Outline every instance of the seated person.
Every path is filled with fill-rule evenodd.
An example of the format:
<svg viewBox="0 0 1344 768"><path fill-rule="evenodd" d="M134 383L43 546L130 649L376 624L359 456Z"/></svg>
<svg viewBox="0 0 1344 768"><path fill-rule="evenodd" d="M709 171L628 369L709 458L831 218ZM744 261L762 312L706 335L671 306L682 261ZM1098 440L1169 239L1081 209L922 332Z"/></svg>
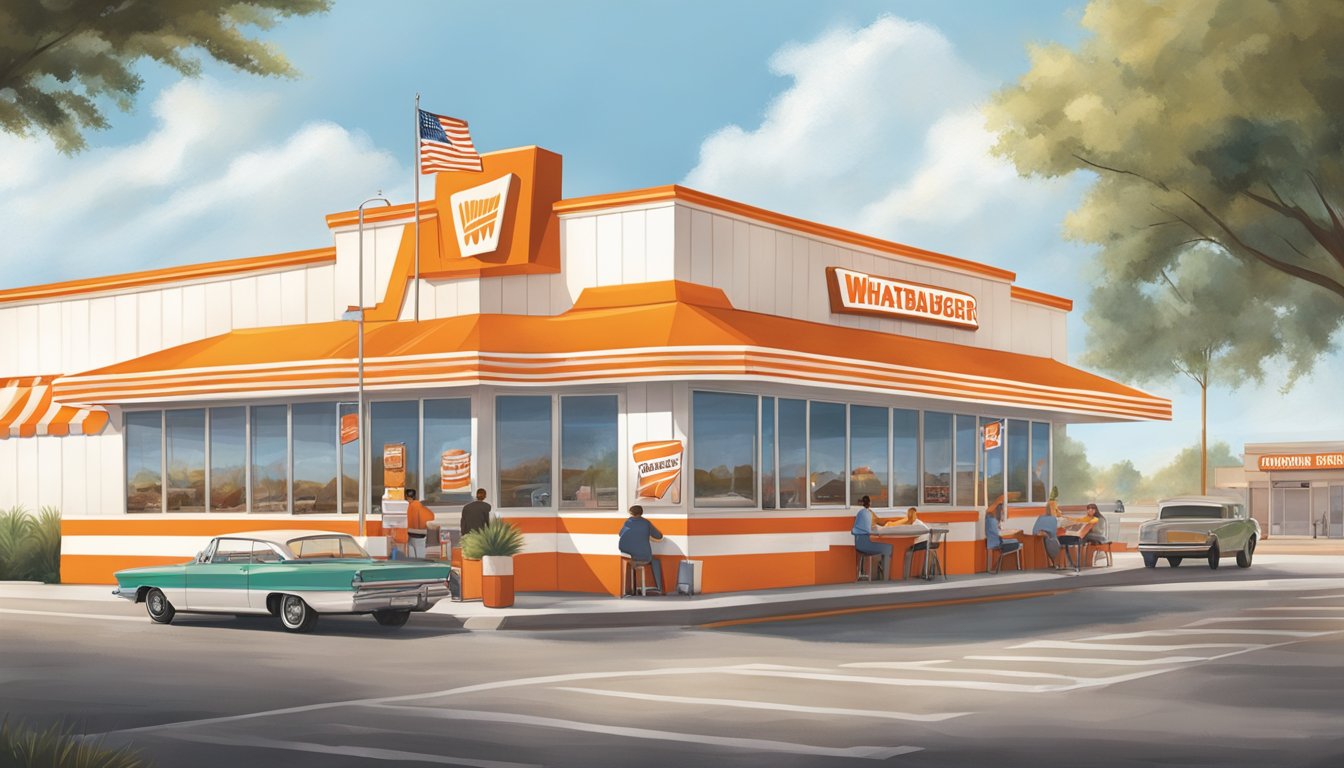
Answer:
<svg viewBox="0 0 1344 768"><path fill-rule="evenodd" d="M870 508L871 501L869 496L865 495L861 499L861 508L856 514L855 519L851 532L854 537L856 551L863 554L882 555L882 561L883 573L890 577L891 556L893 548L890 543L870 541L874 527L891 524L894 520L878 518Z"/></svg>
<svg viewBox="0 0 1344 768"><path fill-rule="evenodd" d="M986 547L991 550L1000 550L1000 561L1003 556L1015 551L1021 547L1021 542L1011 538L1001 538L1001 518L1004 508L1003 500L1001 496L988 508L985 523Z"/></svg>
<svg viewBox="0 0 1344 768"><path fill-rule="evenodd" d="M644 518L642 506L634 505L629 508L629 514L619 534L618 543L619 551L630 556L634 563L650 563L656 589L659 594L663 594L662 574L658 559L653 556L650 539L660 540L664 537L657 528Z"/></svg>
<svg viewBox="0 0 1344 768"><path fill-rule="evenodd" d="M1047 502L1045 511L1037 518L1033 526L1032 534L1042 536L1046 552L1052 567L1058 569L1062 567L1057 560L1061 549L1061 544L1058 538L1058 529L1060 525L1060 520L1057 513L1057 502L1051 500Z"/></svg>
<svg viewBox="0 0 1344 768"><path fill-rule="evenodd" d="M1084 539L1096 542L1105 542L1103 534L1098 534L1098 538L1093 538L1093 532L1100 523L1101 517L1095 504L1087 504L1087 510L1082 517L1064 517L1061 524L1066 527L1091 524L1092 526L1083 537L1073 534L1065 534L1058 537L1060 543L1064 548L1070 567L1079 567L1075 564L1074 547L1081 549L1081 543Z"/></svg>

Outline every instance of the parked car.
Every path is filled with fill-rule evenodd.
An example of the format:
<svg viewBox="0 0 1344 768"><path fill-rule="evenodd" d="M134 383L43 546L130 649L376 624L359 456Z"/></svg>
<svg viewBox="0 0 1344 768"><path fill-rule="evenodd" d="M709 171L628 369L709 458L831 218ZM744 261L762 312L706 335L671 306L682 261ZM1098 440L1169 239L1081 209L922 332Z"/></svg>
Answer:
<svg viewBox="0 0 1344 768"><path fill-rule="evenodd" d="M117 572L115 595L145 605L151 621L168 624L177 612L191 612L278 616L286 630L305 633L314 627L319 614L371 614L380 625L397 627L405 624L412 612L425 611L450 593L451 566L432 562L375 561L349 534L308 530L277 530L240 533L217 537L190 563L129 569Z"/></svg>
<svg viewBox="0 0 1344 768"><path fill-rule="evenodd" d="M1172 567L1179 566L1184 559L1196 557L1207 560L1210 568L1217 569L1221 558L1235 557L1239 567L1250 568L1255 548L1261 536L1259 523L1250 516L1245 506L1236 500L1207 496L1184 496L1161 501L1157 517L1142 524L1139 529L1139 550L1147 567L1155 567L1159 558L1165 558Z"/></svg>

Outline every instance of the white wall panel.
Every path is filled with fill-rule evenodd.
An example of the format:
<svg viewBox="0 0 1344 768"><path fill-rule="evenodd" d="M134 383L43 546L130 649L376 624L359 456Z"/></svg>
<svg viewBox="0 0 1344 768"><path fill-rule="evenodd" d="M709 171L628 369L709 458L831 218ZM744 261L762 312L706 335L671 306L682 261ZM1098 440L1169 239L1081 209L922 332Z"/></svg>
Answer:
<svg viewBox="0 0 1344 768"><path fill-rule="evenodd" d="M733 278L734 266L734 231L733 220L725 216L714 215L712 227L712 257L711 280L706 284L722 289L726 296L730 294ZM747 269L744 263L740 268Z"/></svg>
<svg viewBox="0 0 1344 768"><path fill-rule="evenodd" d="M302 324L306 322L308 298L306 270L293 270L279 274L281 295L280 302L280 323L285 325Z"/></svg>
<svg viewBox="0 0 1344 768"><path fill-rule="evenodd" d="M632 284L646 282L648 254L645 210L624 212L621 216L622 248L621 253L621 265L623 282Z"/></svg>
<svg viewBox="0 0 1344 768"><path fill-rule="evenodd" d="M793 259L792 255L793 237L784 232L775 232L774 237L774 257L773 261L774 285L769 287L773 294L774 307L772 311L780 316L792 317L792 281ZM768 285L770 280L768 275L761 281Z"/></svg>
<svg viewBox="0 0 1344 768"><path fill-rule="evenodd" d="M691 208L681 205L676 205L673 209L674 243L673 254L673 279L681 281L691 281Z"/></svg>
<svg viewBox="0 0 1344 768"><path fill-rule="evenodd" d="M0 511L7 510L17 505L18 493L18 470L17 445L22 441L13 439L0 440Z"/></svg>
<svg viewBox="0 0 1344 768"><path fill-rule="evenodd" d="M497 278L481 278L479 282L480 308L479 312L483 314L499 314L502 310L503 295L501 279Z"/></svg>
<svg viewBox="0 0 1344 768"><path fill-rule="evenodd" d="M162 331L160 343L162 348L174 347L183 343L183 294L181 288L174 287L162 290Z"/></svg>
<svg viewBox="0 0 1344 768"><path fill-rule="evenodd" d="M91 303L87 300L62 302L63 317L62 321L63 351L60 373L74 373L91 369L89 352L90 336L90 313Z"/></svg>
<svg viewBox="0 0 1344 768"><path fill-rule="evenodd" d="M205 284L206 307L205 322L205 332L207 337L214 336L224 333L234 327L233 317L232 282L218 282Z"/></svg>
<svg viewBox="0 0 1344 768"><path fill-rule="evenodd" d="M206 294L205 285L198 284L182 287L182 336L184 341L195 341L206 337Z"/></svg>
<svg viewBox="0 0 1344 768"><path fill-rule="evenodd" d="M481 281L478 277L457 281L457 315L481 314Z"/></svg>
<svg viewBox="0 0 1344 768"><path fill-rule="evenodd" d="M6 341L0 345L0 378L14 377L27 372L20 370L19 359L21 345L16 342L20 337L18 333L18 307L0 308L0 338ZM3 495L0 495L0 505L3 505ZM3 471L3 465L0 465L0 471Z"/></svg>
<svg viewBox="0 0 1344 768"><path fill-rule="evenodd" d="M84 514L101 514L107 512L102 496L104 481L102 474L103 458L103 443L107 440L106 435L110 428L105 428L103 435L79 437L77 439L84 444L84 458L85 464L83 476L77 479L83 484L83 496L85 504Z"/></svg>
<svg viewBox="0 0 1344 768"><path fill-rule="evenodd" d="M60 476L61 494L60 508L63 514L85 514L88 504L86 479L87 475L86 456L89 440L83 436L76 435L59 438L51 438L57 440L59 448L59 463L58 471Z"/></svg>
<svg viewBox="0 0 1344 768"><path fill-rule="evenodd" d="M1068 363L1067 335L1067 313L1061 311L1051 312L1051 356L1058 361Z"/></svg>
<svg viewBox="0 0 1344 768"><path fill-rule="evenodd" d="M305 321L310 323L327 322L337 319L344 310L346 305L336 306L335 291L335 280L336 270L335 265L325 265L311 268L303 271L306 286L306 314Z"/></svg>
<svg viewBox="0 0 1344 768"><path fill-rule="evenodd" d="M269 327L282 325L282 304L284 297L282 275L277 273L256 276L256 299L257 327Z"/></svg>
<svg viewBox="0 0 1344 768"><path fill-rule="evenodd" d="M116 329L117 311L117 303L113 297L99 297L89 301L89 346L86 364L80 367L84 370L91 370L108 365L116 359L118 333Z"/></svg>
<svg viewBox="0 0 1344 768"><path fill-rule="evenodd" d="M125 465L124 442L120 417L114 415L115 432L111 423L97 438L101 452L100 495L104 507L97 512L103 514L116 514L125 512Z"/></svg>
<svg viewBox="0 0 1344 768"><path fill-rule="evenodd" d="M7 441L16 444L15 504L33 512L41 507L38 492L38 455L37 440L33 438L17 439L12 438Z"/></svg>
<svg viewBox="0 0 1344 768"><path fill-rule="evenodd" d="M626 431L627 438L631 446L649 439L649 434L647 425L646 406L648 384L635 383L627 386L625 399Z"/></svg>
<svg viewBox="0 0 1344 768"><path fill-rule="evenodd" d="M750 306L750 255L751 225L744 221L733 220L733 240L732 259L733 263L732 282L720 284L734 307L744 310Z"/></svg>
<svg viewBox="0 0 1344 768"><path fill-rule="evenodd" d="M645 279L651 282L656 282L679 279L676 261L679 255L675 239L679 233L678 222L675 212L676 205L646 210L646 245L648 254ZM682 241L682 248L687 246L686 241Z"/></svg>
<svg viewBox="0 0 1344 768"><path fill-rule="evenodd" d="M702 285L713 285L714 228L716 217L703 210L693 209L691 213L690 274L690 281Z"/></svg>
<svg viewBox="0 0 1344 768"><path fill-rule="evenodd" d="M597 284L597 221L595 217L587 216L564 221L562 230L564 246L562 271L564 275L571 301L578 297L584 287Z"/></svg>
<svg viewBox="0 0 1344 768"><path fill-rule="evenodd" d="M156 291L137 294L137 344L136 355L142 355L162 349L163 341L162 314L162 294Z"/></svg>
<svg viewBox="0 0 1344 768"><path fill-rule="evenodd" d="M457 307L458 286L457 281L445 280L429 281L429 288L434 296L434 317L450 317L458 314Z"/></svg>
<svg viewBox="0 0 1344 768"><path fill-rule="evenodd" d="M232 304L232 329L251 328L258 326L256 277L249 277L230 281Z"/></svg>
<svg viewBox="0 0 1344 768"><path fill-rule="evenodd" d="M623 243L621 214L605 214L596 217L596 285L603 286L622 284L622 249Z"/></svg>
<svg viewBox="0 0 1344 768"><path fill-rule="evenodd" d="M673 392L675 384L667 382L648 383L645 402L646 428L647 439L673 439L677 437L674 428L673 412L674 408Z"/></svg>
<svg viewBox="0 0 1344 768"><path fill-rule="evenodd" d="M750 305L753 311L771 314L776 314L775 287L774 277L777 261L775 229L758 226L752 226L750 230L749 245L751 270L749 274L748 290L751 298Z"/></svg>
<svg viewBox="0 0 1344 768"><path fill-rule="evenodd" d="M61 364L62 319L59 303L38 304L38 333L35 339L38 345L38 360L36 373L48 374L61 372Z"/></svg>
<svg viewBox="0 0 1344 768"><path fill-rule="evenodd" d="M376 265L375 282L371 288L370 305L383 301L389 292L391 278L404 231L404 225L398 224L375 229L373 233L373 254ZM365 261L369 260L371 254L366 250ZM370 245L366 241L366 249Z"/></svg>
<svg viewBox="0 0 1344 768"><path fill-rule="evenodd" d="M39 332L39 314L37 305L29 305L16 308L17 326L17 339L37 339ZM34 375L42 373L40 369L39 344L18 344L18 369L22 375Z"/></svg>
<svg viewBox="0 0 1344 768"><path fill-rule="evenodd" d="M780 267L791 270L792 294L788 316L800 319L806 319L809 295L810 283L817 278L810 271L809 246L809 239L799 236L792 236L792 266L782 264ZM821 279L824 280L824 273Z"/></svg>
<svg viewBox="0 0 1344 768"><path fill-rule="evenodd" d="M526 298L523 310L523 314L536 315L547 315L552 314L551 302L552 284L556 282L555 275L529 275L524 278L526 289Z"/></svg>
<svg viewBox="0 0 1344 768"><path fill-rule="evenodd" d="M523 315L527 314L527 277L523 275L487 279L496 281L500 284L501 296L500 312L506 314Z"/></svg>
<svg viewBox="0 0 1344 768"><path fill-rule="evenodd" d="M826 267L833 266L833 247L819 241L808 240L808 298L804 319L816 322L826 322L830 319L829 302L829 295L824 276ZM818 274L824 277L818 279Z"/></svg>
<svg viewBox="0 0 1344 768"><path fill-rule="evenodd" d="M114 360L127 360L137 356L137 332L136 328L138 303L136 295L132 294L114 296L115 310L114 320L115 342L115 353Z"/></svg>

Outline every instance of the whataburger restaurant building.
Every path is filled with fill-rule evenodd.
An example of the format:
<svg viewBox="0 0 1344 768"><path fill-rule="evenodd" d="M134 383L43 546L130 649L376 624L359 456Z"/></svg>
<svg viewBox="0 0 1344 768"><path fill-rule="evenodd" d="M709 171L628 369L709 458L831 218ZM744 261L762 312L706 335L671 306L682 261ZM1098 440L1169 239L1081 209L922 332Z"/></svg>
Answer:
<svg viewBox="0 0 1344 768"><path fill-rule="evenodd" d="M385 445L405 445L405 483L450 521L475 487L486 487L498 513L525 532L526 548L515 564L519 590L617 593L620 575L615 539L629 504L640 503L667 538L656 546L670 579L678 558L700 560L705 593L852 581L852 511L863 494L880 510L919 506L925 520L950 525L946 565L952 574L984 570L984 481L977 482L977 428L988 421L1004 422L1003 447L983 454L991 494L1016 492L1015 515L1035 514L1051 485L1051 427L1076 422L1170 419L1170 402L1065 364L1067 300L1016 286L1009 271L779 214L676 186L562 200L560 156L534 146L485 155L483 173L438 173L435 200L420 205L418 280L413 206L365 208L362 253L368 440L341 433L342 417L356 410L358 324L340 319L359 299L361 244L356 212L327 216L334 243L318 249L0 291L0 505L63 510L62 579L104 584L118 568L188 559L213 535L252 529L304 527L357 533L357 451L368 450L371 510L366 535L379 537Z"/></svg>

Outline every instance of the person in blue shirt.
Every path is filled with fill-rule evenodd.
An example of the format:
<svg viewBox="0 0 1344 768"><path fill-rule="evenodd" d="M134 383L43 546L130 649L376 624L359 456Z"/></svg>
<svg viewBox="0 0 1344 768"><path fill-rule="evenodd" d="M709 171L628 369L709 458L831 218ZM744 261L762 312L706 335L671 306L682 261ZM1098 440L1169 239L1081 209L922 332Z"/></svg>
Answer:
<svg viewBox="0 0 1344 768"><path fill-rule="evenodd" d="M991 550L998 549L1000 553L1000 561L1003 556L1021 548L1021 542L1013 538L1003 539L1000 534L1000 517L1003 513L1004 505L1001 497L988 509L985 521L986 547Z"/></svg>
<svg viewBox="0 0 1344 768"><path fill-rule="evenodd" d="M883 572L889 579L891 572L891 559L893 548L890 543L880 542L871 542L871 536L875 525L885 525L892 521L878 518L870 508L871 498L865 495L861 499L861 507L856 514L851 532L854 537L856 551L865 554L882 555L882 562Z"/></svg>
<svg viewBox="0 0 1344 768"><path fill-rule="evenodd" d="M620 532L618 542L619 551L630 556L635 563L647 562L651 564L656 589L662 595L663 589L661 567L657 558L653 556L650 540L660 540L664 537L657 528L644 518L642 506L634 505L629 508L629 515Z"/></svg>
<svg viewBox="0 0 1344 768"><path fill-rule="evenodd" d="M1032 535L1042 535L1046 552L1052 567L1056 569L1062 568L1058 561L1058 557L1061 550L1061 544L1057 534L1060 524L1060 520L1057 514L1057 502L1051 500L1047 502L1045 511L1037 518L1033 526Z"/></svg>

